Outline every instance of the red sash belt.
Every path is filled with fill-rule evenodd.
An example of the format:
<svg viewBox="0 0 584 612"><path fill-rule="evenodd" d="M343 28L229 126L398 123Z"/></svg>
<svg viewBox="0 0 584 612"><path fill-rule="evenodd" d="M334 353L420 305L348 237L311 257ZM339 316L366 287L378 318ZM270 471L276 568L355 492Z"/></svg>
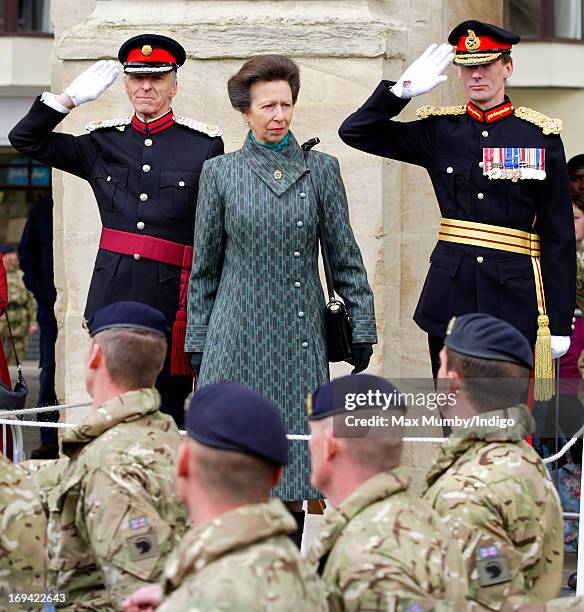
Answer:
<svg viewBox="0 0 584 612"><path fill-rule="evenodd" d="M143 258L175 266L181 268L179 306L172 329L171 366L171 374L179 376L193 376L187 354L184 351L186 332L187 311L186 310L189 280L192 263L193 251L192 247L147 235L142 235L106 228L102 228L99 247L106 250L125 255L133 256L137 260Z"/></svg>

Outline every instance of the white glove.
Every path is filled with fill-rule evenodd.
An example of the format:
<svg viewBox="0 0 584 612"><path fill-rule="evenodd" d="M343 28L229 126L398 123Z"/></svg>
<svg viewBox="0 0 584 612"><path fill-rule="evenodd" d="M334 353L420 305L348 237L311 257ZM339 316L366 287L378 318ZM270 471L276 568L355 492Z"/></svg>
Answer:
<svg viewBox="0 0 584 612"><path fill-rule="evenodd" d="M408 99L429 92L438 85L446 81L449 77L441 74L453 60L454 56L451 45L444 43L439 46L435 44L430 45L422 54L421 56L410 65L391 89L393 94L403 99Z"/></svg>
<svg viewBox="0 0 584 612"><path fill-rule="evenodd" d="M65 92L76 106L96 99L114 82L118 75L119 71L117 62L110 60L100 60L82 73L68 86Z"/></svg>
<svg viewBox="0 0 584 612"><path fill-rule="evenodd" d="M551 335L551 342L552 358L556 359L563 356L569 349L571 340L569 336L557 336Z"/></svg>

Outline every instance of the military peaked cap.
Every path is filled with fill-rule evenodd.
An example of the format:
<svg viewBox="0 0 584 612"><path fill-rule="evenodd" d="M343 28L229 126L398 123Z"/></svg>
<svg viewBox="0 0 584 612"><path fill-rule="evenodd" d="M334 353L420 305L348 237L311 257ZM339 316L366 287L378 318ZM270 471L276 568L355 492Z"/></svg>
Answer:
<svg viewBox="0 0 584 612"><path fill-rule="evenodd" d="M454 64L463 66L488 64L496 61L501 58L503 54L510 54L512 46L520 41L520 36L497 26L475 20L467 20L456 26L451 32L448 38L448 42L455 47Z"/></svg>
<svg viewBox="0 0 584 612"><path fill-rule="evenodd" d="M121 46L117 57L124 67L124 73L160 73L169 72L183 65L186 59L186 53L183 47L175 40L166 36L154 34L141 34L130 39Z"/></svg>

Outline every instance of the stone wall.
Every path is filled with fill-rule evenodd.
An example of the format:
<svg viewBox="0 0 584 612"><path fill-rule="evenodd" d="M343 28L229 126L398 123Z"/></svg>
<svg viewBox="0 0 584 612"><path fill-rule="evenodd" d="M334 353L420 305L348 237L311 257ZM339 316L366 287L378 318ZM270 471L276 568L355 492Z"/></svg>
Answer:
<svg viewBox="0 0 584 612"><path fill-rule="evenodd" d="M350 201L351 218L375 294L380 340L371 370L391 377L428 376L430 372L424 336L411 319L428 264L428 257L434 243L439 216L429 179L421 169L363 154L345 146L336 135L341 121L364 101L382 78L397 78L405 66L412 61L432 42L442 42L455 24L470 17L500 23L503 3L483 0L345 0L200 1L165 0L162 12L160 0L87 0L73 5L69 0L53 0L56 40L53 82L55 92L96 59L116 57L118 47L126 38L141 32L160 32L177 38L187 49L188 61L179 74L180 89L174 105L176 112L223 126L227 150L239 148L245 135L243 120L229 105L225 83L247 57L264 52L281 52L297 59L302 71L302 87L292 128L300 141L318 135L322 142L320 149L339 157ZM55 260L58 291L57 313L61 331L58 347L58 395L70 402L84 397L83 360L86 341L80 325L100 228L96 207L90 190L81 180L55 172L56 223ZM125 115L129 108L119 80L101 99L72 112L62 126L70 133L81 134L86 121ZM444 86L408 106L402 119L412 119L418 104L453 104L463 100L453 69L449 69L450 79ZM419 447L408 452L408 461L421 474L429 455ZM341 365L333 373L348 371Z"/></svg>

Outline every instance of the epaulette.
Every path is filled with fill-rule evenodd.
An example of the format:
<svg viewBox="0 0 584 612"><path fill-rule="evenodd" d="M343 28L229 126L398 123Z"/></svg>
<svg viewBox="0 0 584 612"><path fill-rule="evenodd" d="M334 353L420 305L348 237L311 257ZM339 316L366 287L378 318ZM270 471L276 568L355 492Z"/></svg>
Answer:
<svg viewBox="0 0 584 612"><path fill-rule="evenodd" d="M192 118L184 116L175 116L175 123L205 134L211 137L218 137L223 135L223 131L218 125L206 124Z"/></svg>
<svg viewBox="0 0 584 612"><path fill-rule="evenodd" d="M563 126L562 120L558 118L551 118L542 113L527 107L521 107L515 108L514 112L515 116L528 122L532 123L541 128L544 135L557 134L561 133Z"/></svg>
<svg viewBox="0 0 584 612"><path fill-rule="evenodd" d="M104 129L114 127L124 129L126 125L131 124L131 117L129 116L124 117L106 120L99 120L93 121L89 123L85 126L85 129L90 132L100 129Z"/></svg>
<svg viewBox="0 0 584 612"><path fill-rule="evenodd" d="M433 116L461 115L466 113L466 106L464 105L453 106L437 107L427 105L419 108L416 110L416 114L419 118L424 119Z"/></svg>

